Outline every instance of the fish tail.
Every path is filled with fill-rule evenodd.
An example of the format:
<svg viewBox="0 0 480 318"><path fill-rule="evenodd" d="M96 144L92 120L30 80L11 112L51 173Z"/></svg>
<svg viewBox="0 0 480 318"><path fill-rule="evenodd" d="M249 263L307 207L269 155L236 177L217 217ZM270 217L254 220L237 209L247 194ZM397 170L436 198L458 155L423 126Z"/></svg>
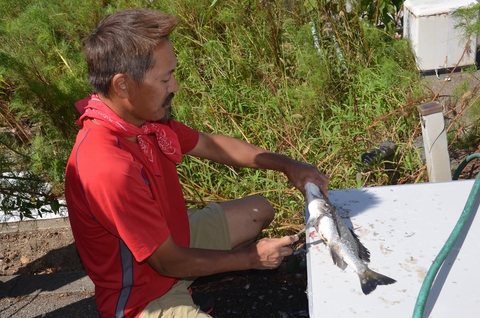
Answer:
<svg viewBox="0 0 480 318"><path fill-rule="evenodd" d="M371 270L368 267L363 274L364 275L359 275L362 290L365 295L367 295L373 291L375 290L378 285L387 285L392 284L396 282L396 280Z"/></svg>

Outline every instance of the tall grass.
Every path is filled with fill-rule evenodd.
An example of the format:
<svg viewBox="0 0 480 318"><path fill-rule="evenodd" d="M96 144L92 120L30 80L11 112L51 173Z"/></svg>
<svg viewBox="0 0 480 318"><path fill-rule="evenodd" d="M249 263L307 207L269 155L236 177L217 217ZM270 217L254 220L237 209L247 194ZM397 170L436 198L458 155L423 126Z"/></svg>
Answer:
<svg viewBox="0 0 480 318"><path fill-rule="evenodd" d="M174 12L183 21L173 37L179 62L177 77L182 86L176 98L176 118L200 130L237 137L273 151L282 153L316 165L330 177L332 189L386 184L393 181L381 164L367 172L359 168L361 154L385 140L392 140L398 143L400 157L409 157L409 164L397 163L398 181L409 182L422 164L412 145L413 136L418 133L418 118L413 101L421 96L420 79L408 44L369 24L353 12L348 13L340 8L328 8L320 2L310 9L295 1L221 1L210 7L210 1L197 1L188 5L178 0L173 6L162 9ZM302 223L303 199L280 174L268 171L253 171L222 166L190 159L181 165L180 173L190 201L194 204L210 200L226 200L251 194L262 194L272 201L278 212L274 230ZM314 47L313 26L318 37L318 48Z"/></svg>
<svg viewBox="0 0 480 318"><path fill-rule="evenodd" d="M3 38L0 44L0 79L3 83L1 99L18 120L26 120L32 126L40 126L23 151L34 160L36 169L51 179L57 178L71 146L76 128L73 123L76 113L73 102L87 95L90 89L86 83L86 68L81 51L81 42L105 14L124 8L146 7L174 14L182 21L172 36L179 64L175 75L181 86L174 100L174 115L176 119L202 131L236 137L265 148L318 166L331 179L330 188L334 189L424 181L423 164L412 144L419 131L416 105L429 100L423 91L413 55L407 41L393 37L392 28L377 28L377 22L362 16L364 9L355 7L348 13L344 1L329 1L185 0L163 1L151 0L95 1L17 1L11 4L2 0L0 11L5 18L0 21L0 31ZM229 167L186 157L178 168L187 201L191 206L201 205L209 201L222 201L254 194L263 195L270 200L278 212L274 223L266 235L275 235L300 227L303 222L304 201L300 193L293 188L281 173ZM380 163L366 169L360 164L360 155L386 140L392 140L399 145L391 173ZM58 146L58 150L54 155L51 149Z"/></svg>

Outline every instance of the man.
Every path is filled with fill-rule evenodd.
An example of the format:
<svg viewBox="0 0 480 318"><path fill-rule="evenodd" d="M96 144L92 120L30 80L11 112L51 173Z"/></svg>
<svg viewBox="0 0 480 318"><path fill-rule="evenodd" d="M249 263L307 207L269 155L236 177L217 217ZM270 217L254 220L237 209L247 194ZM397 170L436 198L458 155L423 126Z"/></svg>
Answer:
<svg viewBox="0 0 480 318"><path fill-rule="evenodd" d="M274 211L269 202L262 197L254 196L217 204L211 203L201 210L187 212L176 168L183 154L194 156L233 166L276 170L284 173L293 185L303 192L303 185L308 181L316 183L325 193L328 180L315 166L299 162L282 155L272 153L234 138L198 132L169 118L172 98L178 87L174 74L177 62L172 45L168 37L178 22L174 17L154 11L141 9L117 12L101 21L84 46L90 81L95 93L75 105L82 115L77 122L81 127L66 168L66 196L71 224L78 250L88 274L95 285L97 306L102 317L209 317L194 304L188 290L189 285L195 277L230 271L275 268L292 252L290 245L299 239L295 236L255 241L258 235L273 219Z"/></svg>

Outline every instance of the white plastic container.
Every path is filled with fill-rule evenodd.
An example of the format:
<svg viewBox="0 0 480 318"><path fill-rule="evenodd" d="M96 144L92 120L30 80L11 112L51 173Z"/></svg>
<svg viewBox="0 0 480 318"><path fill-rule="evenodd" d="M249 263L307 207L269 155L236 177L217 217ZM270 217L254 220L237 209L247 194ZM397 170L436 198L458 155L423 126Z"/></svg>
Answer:
<svg viewBox="0 0 480 318"><path fill-rule="evenodd" d="M475 63L477 47L477 37L472 37L469 43L467 38L463 35L461 30L455 29L456 21L452 18L451 13L456 9L476 3L476 0L405 0L404 5L404 37L410 39L416 58L418 68L423 71L451 68L455 67L458 62L458 67L472 65ZM465 55L463 53L466 47Z"/></svg>

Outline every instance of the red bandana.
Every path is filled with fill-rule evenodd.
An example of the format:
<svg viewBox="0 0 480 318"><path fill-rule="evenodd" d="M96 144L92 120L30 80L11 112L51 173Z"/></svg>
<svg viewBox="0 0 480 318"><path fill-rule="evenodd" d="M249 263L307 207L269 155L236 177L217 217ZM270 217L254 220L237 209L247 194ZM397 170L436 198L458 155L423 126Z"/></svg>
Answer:
<svg viewBox="0 0 480 318"><path fill-rule="evenodd" d="M99 99L97 94L93 94L89 97L78 101L75 106L82 116L75 123L81 127L84 119L89 118L93 118L109 129L123 137L128 138L136 136L139 144L147 160L151 163L156 175L160 175L157 165L154 164L153 144L150 138L145 137L150 134L155 134L158 145L163 154L170 160L176 164L180 162L182 154L178 138L175 132L166 125L153 122L146 122L140 128L123 120L105 104Z"/></svg>

